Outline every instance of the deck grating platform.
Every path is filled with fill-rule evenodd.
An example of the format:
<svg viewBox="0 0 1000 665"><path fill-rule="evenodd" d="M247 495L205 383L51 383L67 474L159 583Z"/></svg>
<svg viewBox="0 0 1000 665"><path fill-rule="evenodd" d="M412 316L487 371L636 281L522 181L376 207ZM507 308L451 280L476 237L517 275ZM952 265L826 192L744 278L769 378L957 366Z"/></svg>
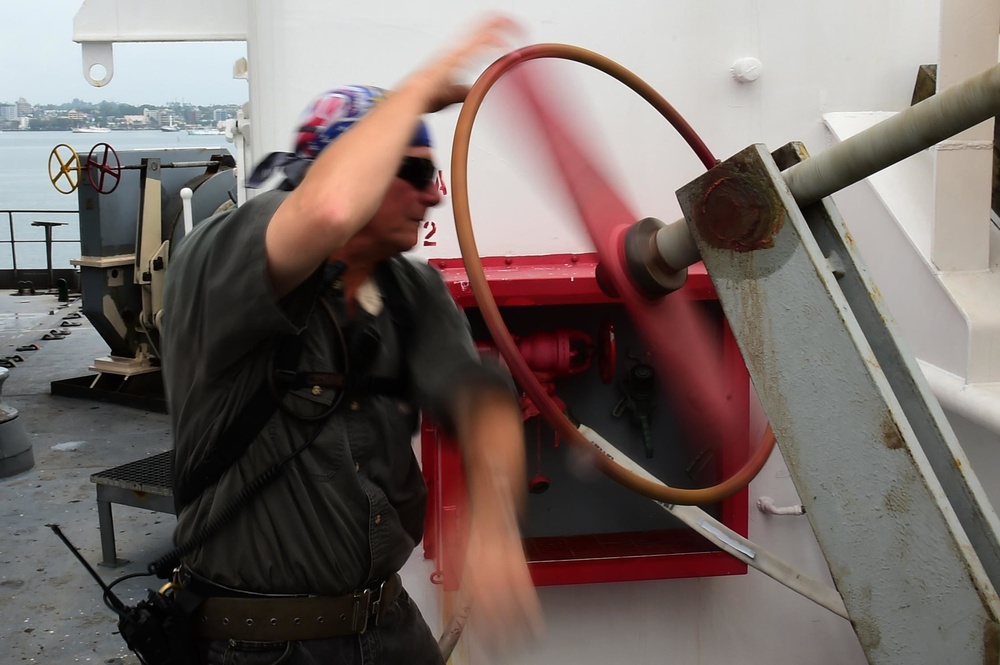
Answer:
<svg viewBox="0 0 1000 665"><path fill-rule="evenodd" d="M92 482L135 491L152 493L168 496L172 495L172 451L168 451L138 460L93 474L90 478Z"/></svg>
<svg viewBox="0 0 1000 665"><path fill-rule="evenodd" d="M116 503L175 515L175 509L172 494L172 450L161 453L102 471L91 475L90 480L97 485L98 514L102 545L103 566L117 566L127 562L117 558L111 504Z"/></svg>

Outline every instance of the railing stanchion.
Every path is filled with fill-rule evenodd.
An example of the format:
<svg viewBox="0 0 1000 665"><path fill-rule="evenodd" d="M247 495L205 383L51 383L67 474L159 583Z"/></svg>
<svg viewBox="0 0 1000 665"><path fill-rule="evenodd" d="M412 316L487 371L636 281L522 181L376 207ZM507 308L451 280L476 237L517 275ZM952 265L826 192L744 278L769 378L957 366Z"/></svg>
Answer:
<svg viewBox="0 0 1000 665"><path fill-rule="evenodd" d="M0 240L0 244L9 243L11 248L11 255L13 279L15 284L21 281L17 255L17 246L19 242L16 237L14 215L23 215L53 214L64 215L79 215L79 210L8 209L0 209L0 214L7 214L10 237L9 240ZM43 243L45 245L46 263L49 278L48 289L56 286L51 254L54 243L74 243L80 246L82 252L81 238L67 239L56 239L52 237L51 227L70 224L70 222L45 222L32 222L32 226L45 227L45 238L41 240L30 240L19 241L23 244ZM2 269L4 284L6 282L8 275L5 269Z"/></svg>
<svg viewBox="0 0 1000 665"><path fill-rule="evenodd" d="M7 211L9 224L11 252L12 256L12 265L15 282L18 282L18 271L16 253L16 248L14 227L13 220L13 211Z"/></svg>

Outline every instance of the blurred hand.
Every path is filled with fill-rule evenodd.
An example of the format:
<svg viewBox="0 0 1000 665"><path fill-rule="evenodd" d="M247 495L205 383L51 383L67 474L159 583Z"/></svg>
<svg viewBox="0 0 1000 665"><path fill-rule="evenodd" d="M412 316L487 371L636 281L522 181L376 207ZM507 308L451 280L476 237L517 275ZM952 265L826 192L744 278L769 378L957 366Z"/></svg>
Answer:
<svg viewBox="0 0 1000 665"><path fill-rule="evenodd" d="M428 95L427 112L435 112L453 104L463 102L468 92L469 86L458 83L458 78L469 65L489 52L509 47L513 36L522 32L520 26L510 18L501 16L493 16L482 20L452 48L445 51L425 67L415 74L414 78L423 79L430 86Z"/></svg>
<svg viewBox="0 0 1000 665"><path fill-rule="evenodd" d="M471 606L469 623L476 637L491 651L506 651L523 645L527 640L540 636L544 627L540 605L528 568L518 527L512 505L500 506L495 505L474 512L470 517L470 524L461 589L464 604Z"/></svg>
<svg viewBox="0 0 1000 665"><path fill-rule="evenodd" d="M437 97L431 99L429 105L428 112L433 113L444 109L451 105L464 102L470 90L470 86L463 84L450 84L443 89Z"/></svg>

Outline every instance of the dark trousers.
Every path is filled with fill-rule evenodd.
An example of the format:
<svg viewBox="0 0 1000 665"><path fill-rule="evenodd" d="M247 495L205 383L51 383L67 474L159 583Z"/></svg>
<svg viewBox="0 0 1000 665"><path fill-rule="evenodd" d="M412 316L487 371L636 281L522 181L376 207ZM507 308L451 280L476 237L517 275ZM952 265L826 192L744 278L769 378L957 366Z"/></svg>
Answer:
<svg viewBox="0 0 1000 665"><path fill-rule="evenodd" d="M228 640L203 642L203 665L393 665L397 664L418 665L444 665L436 640L416 606L405 590L401 590L378 627L370 625L364 634L346 637L292 642L259 642Z"/></svg>

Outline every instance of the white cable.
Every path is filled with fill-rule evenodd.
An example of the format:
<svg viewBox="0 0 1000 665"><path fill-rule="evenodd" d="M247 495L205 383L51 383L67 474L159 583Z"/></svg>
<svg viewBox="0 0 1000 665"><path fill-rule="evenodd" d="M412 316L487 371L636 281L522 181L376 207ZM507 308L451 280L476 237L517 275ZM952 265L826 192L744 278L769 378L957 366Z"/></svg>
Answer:
<svg viewBox="0 0 1000 665"><path fill-rule="evenodd" d="M757 501L757 507L760 512L773 515L804 515L806 512L805 508L800 504L782 507L778 507L772 498L767 496L762 496Z"/></svg>

